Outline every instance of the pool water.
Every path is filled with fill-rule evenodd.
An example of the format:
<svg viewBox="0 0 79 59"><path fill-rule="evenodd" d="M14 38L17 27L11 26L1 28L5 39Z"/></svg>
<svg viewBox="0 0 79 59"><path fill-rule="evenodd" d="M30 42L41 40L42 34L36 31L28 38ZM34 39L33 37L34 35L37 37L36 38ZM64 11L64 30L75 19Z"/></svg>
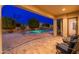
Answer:
<svg viewBox="0 0 79 59"><path fill-rule="evenodd" d="M33 30L29 32L35 34L47 32L46 30Z"/></svg>
<svg viewBox="0 0 79 59"><path fill-rule="evenodd" d="M29 33L34 34L38 34L48 32L54 31L52 30L32 30L30 31L29 32Z"/></svg>

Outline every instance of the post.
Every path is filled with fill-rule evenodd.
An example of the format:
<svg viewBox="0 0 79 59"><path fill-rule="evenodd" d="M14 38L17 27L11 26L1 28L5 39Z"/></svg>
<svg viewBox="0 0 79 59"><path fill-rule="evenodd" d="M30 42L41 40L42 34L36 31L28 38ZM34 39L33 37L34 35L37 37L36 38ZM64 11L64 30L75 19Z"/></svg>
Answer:
<svg viewBox="0 0 79 59"><path fill-rule="evenodd" d="M67 17L65 17L67 16L63 17L63 36L66 37L67 37Z"/></svg>
<svg viewBox="0 0 79 59"><path fill-rule="evenodd" d="M57 36L57 20L55 18L54 23L53 29L54 31L54 36Z"/></svg>
<svg viewBox="0 0 79 59"><path fill-rule="evenodd" d="M79 34L79 15L78 17L78 36Z"/></svg>
<svg viewBox="0 0 79 59"><path fill-rule="evenodd" d="M1 17L1 12L2 6L0 4L0 55L2 52L2 25L1 20L2 22Z"/></svg>

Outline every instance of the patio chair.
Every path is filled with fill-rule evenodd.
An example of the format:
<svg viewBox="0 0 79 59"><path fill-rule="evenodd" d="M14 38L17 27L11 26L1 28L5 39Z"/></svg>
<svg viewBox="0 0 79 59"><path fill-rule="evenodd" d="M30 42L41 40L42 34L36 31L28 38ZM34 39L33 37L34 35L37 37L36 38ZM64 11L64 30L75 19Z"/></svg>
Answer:
<svg viewBox="0 0 79 59"><path fill-rule="evenodd" d="M71 48L66 44L62 44L64 43L60 44L56 46L57 50L57 54L69 54L73 53L74 55L75 51L75 48L74 50L75 45L73 48ZM60 51L60 52L59 53L59 51Z"/></svg>
<svg viewBox="0 0 79 59"><path fill-rule="evenodd" d="M77 42L76 42L75 47L73 48L73 51L71 52L72 54L79 54L79 38L78 38ZM78 36L79 37L79 36Z"/></svg>
<svg viewBox="0 0 79 59"><path fill-rule="evenodd" d="M63 39L62 39L64 43L65 43L69 44L70 42L70 36L68 37L63 37Z"/></svg>
<svg viewBox="0 0 79 59"><path fill-rule="evenodd" d="M71 37L69 45L68 43L63 43L59 44L57 43L56 47L57 49L57 53L59 49L61 52L61 53L66 54L71 54L73 50L73 49L75 46L77 42L78 38L77 36L72 36L74 37Z"/></svg>
<svg viewBox="0 0 79 59"><path fill-rule="evenodd" d="M62 44L57 43L56 47L57 51L57 54L67 54L68 52L68 48L69 48L67 44L61 43Z"/></svg>

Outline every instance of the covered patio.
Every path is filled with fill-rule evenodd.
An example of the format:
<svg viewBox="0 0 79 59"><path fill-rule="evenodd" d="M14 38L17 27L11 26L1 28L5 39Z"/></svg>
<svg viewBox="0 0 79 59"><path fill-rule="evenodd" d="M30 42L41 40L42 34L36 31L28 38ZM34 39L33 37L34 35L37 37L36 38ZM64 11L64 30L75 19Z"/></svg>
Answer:
<svg viewBox="0 0 79 59"><path fill-rule="evenodd" d="M61 6L48 5L50 6L46 5L42 5L38 6L40 5L35 6L31 5L30 6L28 5L20 5L15 7L23 8L22 9L30 11L43 16L47 17L54 20L52 20L53 22L53 27L51 24L51 26L53 30L53 35L46 33L40 34L35 37L31 35L30 36L34 37L33 39L37 38L36 39L38 40L32 40L31 37L27 37L29 38L26 37L30 35L27 35L23 36L19 34L15 34L20 36L18 39L20 39L20 37L22 38L24 38L17 42L19 43L14 42L16 43L15 44L13 43L14 44L8 47L14 47L16 44L17 46L18 47L11 49L9 49L5 50L6 47L7 49L6 45L4 49L3 48L2 46L4 45L2 43L3 39L4 38L0 39L0 53L4 53L17 54L22 54L20 53L25 54L23 53L30 54L28 53L33 54L49 54L53 53L51 54L56 54L57 51L56 48L57 43L63 43L63 42L62 38L65 37L67 37L73 34L79 35L79 6L63 6L59 5ZM71 27L73 25L69 25L72 24L70 23L74 21L74 23L76 19L76 27L74 31ZM2 34L2 26L0 26L0 36L3 37ZM18 46L18 44L22 42L23 39L24 40L23 44L20 45L22 46ZM26 38L31 40L30 42L26 43ZM0 25L2 25L2 22L0 17ZM0 6L0 13L1 11L1 10L3 6ZM11 37L13 36L14 37L13 40L14 38L16 42L15 36L12 35L12 36L9 36ZM58 20L60 20L60 24L58 25ZM58 31L58 27L59 27L60 31ZM69 21L69 20L73 20L73 21ZM8 42L12 40L10 38L10 40ZM4 39L4 43L6 42ZM3 49L4 51L4 52L2 51ZM7 35L6 36L7 38Z"/></svg>

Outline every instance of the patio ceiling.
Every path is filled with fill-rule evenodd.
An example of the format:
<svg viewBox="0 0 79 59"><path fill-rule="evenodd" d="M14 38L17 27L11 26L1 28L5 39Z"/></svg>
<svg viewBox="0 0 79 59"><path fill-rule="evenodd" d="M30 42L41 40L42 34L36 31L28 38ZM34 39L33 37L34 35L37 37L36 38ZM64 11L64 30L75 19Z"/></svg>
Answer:
<svg viewBox="0 0 79 59"><path fill-rule="evenodd" d="M27 9L28 9L37 13L47 16L52 18L53 17L58 16L63 14L70 13L74 12L79 11L79 6L77 5L21 5L20 7ZM63 10L64 9L66 10Z"/></svg>

